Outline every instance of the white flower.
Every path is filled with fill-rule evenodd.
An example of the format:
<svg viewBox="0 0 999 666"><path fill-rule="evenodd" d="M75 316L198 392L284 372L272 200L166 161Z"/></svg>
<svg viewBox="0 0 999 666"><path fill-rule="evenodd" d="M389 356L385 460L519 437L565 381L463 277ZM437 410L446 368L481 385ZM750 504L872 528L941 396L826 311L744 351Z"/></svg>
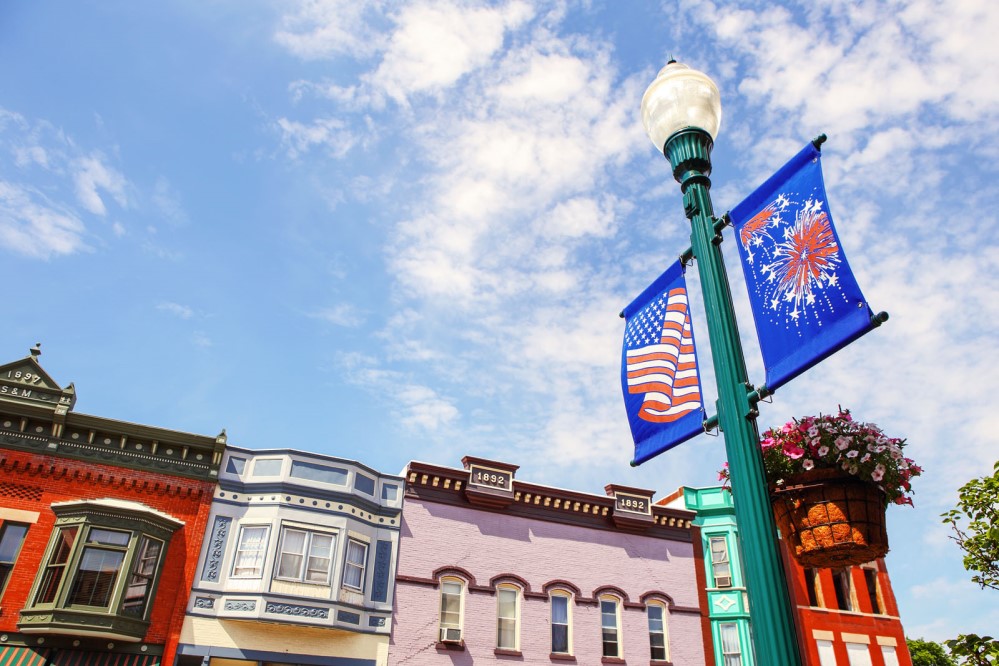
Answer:
<svg viewBox="0 0 999 666"><path fill-rule="evenodd" d="M802 466L805 471L810 470L814 468L814 463L812 460L808 459L804 459L802 462Z"/></svg>
<svg viewBox="0 0 999 666"><path fill-rule="evenodd" d="M817 452L818 456L823 457L827 455L829 451L829 447L824 445L823 445L818 448Z"/></svg>

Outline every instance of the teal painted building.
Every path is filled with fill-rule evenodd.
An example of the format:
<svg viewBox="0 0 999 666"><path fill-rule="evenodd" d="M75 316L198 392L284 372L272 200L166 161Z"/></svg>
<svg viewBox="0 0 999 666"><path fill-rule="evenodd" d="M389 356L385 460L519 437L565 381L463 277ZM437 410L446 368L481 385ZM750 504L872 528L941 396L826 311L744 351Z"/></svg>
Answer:
<svg viewBox="0 0 999 666"><path fill-rule="evenodd" d="M721 487L694 488L682 487L657 503L674 508L696 511L694 524L700 528L706 572L707 597L712 638L715 655L714 666L756 666L751 645L750 618L739 544L739 531L737 527L732 492Z"/></svg>

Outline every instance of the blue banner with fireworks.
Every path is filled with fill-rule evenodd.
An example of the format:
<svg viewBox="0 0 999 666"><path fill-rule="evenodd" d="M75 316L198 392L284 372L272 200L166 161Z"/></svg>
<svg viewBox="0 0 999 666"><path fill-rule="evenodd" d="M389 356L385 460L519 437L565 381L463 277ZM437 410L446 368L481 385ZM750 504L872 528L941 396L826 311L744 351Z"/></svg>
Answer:
<svg viewBox="0 0 999 666"><path fill-rule="evenodd" d="M773 391L872 329L872 313L849 267L830 215L822 176L819 150L810 143L730 213L735 230L758 336L766 369L766 386Z"/></svg>
<svg viewBox="0 0 999 666"><path fill-rule="evenodd" d="M677 261L623 311L626 322L622 354L622 385L626 407L635 445L633 464L639 464L703 431L704 412L683 265Z"/></svg>

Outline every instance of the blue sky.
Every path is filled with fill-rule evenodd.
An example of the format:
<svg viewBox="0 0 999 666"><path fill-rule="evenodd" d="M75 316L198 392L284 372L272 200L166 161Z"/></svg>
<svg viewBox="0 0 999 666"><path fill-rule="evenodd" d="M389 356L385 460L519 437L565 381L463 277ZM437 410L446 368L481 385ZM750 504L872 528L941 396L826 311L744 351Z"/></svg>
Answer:
<svg viewBox="0 0 999 666"><path fill-rule="evenodd" d="M916 484L916 507L891 509L889 565L908 635L937 639L999 627L999 594L972 586L939 518L965 480L988 472L998 455L999 245L995 237L999 182L999 11L986 0L772 3L378 1L5 2L0 8L0 252L6 289L0 349L12 361L41 341L43 366L62 384L77 383L77 411L212 435L225 428L237 446L298 448L352 458L393 473L413 459L456 465L466 453L520 464L519 478L593 492L612 482L670 492L680 485L712 485L725 458L721 438L702 436L634 470L620 388L621 309L690 244L677 185L640 127L640 95L670 54L710 75L722 89L723 121L714 152L713 195L717 211L727 211L819 132L828 134L823 161L831 211L851 264L873 308L890 311L890 322L786 386L762 409L761 426L842 406L908 440L910 454L927 470ZM724 244L752 380L762 383L763 371L732 236ZM704 320L696 296L692 305L705 387L713 393Z"/></svg>

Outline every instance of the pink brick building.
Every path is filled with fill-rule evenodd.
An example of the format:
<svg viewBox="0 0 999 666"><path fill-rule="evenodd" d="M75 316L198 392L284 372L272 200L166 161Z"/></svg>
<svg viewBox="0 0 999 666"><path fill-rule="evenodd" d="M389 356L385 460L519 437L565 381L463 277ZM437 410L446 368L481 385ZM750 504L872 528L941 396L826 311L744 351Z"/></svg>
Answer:
<svg viewBox="0 0 999 666"><path fill-rule="evenodd" d="M461 470L412 461L407 468L390 658L390 664L601 664L699 665L713 663L704 589L701 540L690 511L652 505L652 491L609 485L602 496L516 481L514 465L466 457Z"/></svg>

